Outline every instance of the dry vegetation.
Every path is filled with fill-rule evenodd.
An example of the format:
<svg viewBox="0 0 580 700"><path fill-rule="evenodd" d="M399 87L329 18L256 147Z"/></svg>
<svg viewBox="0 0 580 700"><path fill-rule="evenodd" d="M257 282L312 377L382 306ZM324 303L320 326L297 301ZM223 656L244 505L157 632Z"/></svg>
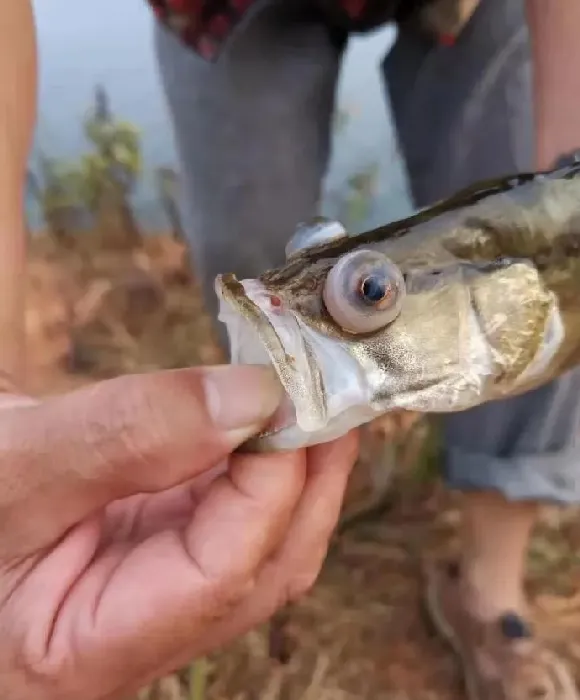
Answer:
<svg viewBox="0 0 580 700"><path fill-rule="evenodd" d="M422 614L420 590L422 560L454 546L455 497L441 490L436 476L437 450L426 424L406 415L373 425L365 436L363 451L348 494L344 527L335 539L319 583L310 595L277 618L271 626L253 631L231 647L196 666L196 681L206 679L205 699L216 700L443 700L462 697L454 660L426 624ZM128 250L104 250L85 235L69 248L56 245L53 237L35 237L31 246L27 323L31 352L29 389L43 395L120 373L143 371L219 361L220 356L212 340L212 328L191 277L183 247L172 237L155 236ZM580 677L580 524L575 512L556 514L550 511L539 529L530 554L530 590L541 625L557 647L564 650ZM190 668L143 691L139 700L184 700L189 697Z"/></svg>

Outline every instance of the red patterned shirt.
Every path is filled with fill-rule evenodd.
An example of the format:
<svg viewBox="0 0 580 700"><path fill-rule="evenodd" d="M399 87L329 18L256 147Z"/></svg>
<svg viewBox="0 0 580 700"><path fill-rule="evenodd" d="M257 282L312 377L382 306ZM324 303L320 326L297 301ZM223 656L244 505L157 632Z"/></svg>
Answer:
<svg viewBox="0 0 580 700"><path fill-rule="evenodd" d="M181 37L182 40L206 60L216 60L222 46L235 27L251 9L255 9L261 0L146 0L160 21ZM365 32L397 18L397 14L401 12L400 5L405 5L405 11L411 6L418 4L418 0L341 0L310 0L312 7L322 12L333 23L351 31Z"/></svg>

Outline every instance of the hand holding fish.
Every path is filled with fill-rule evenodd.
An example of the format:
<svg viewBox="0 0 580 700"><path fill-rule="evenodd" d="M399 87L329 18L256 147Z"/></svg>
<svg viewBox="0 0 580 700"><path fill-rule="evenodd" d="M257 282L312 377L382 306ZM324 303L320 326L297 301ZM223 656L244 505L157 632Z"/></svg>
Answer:
<svg viewBox="0 0 580 700"><path fill-rule="evenodd" d="M0 395L0 523L0 628L0 697L19 699L67 700L128 697L146 683L180 667L267 619L280 605L305 591L317 576L337 517L357 444L353 435L330 446L275 455L234 455L230 453L264 424L280 400L279 386L269 370L247 367L214 367L122 377L40 402L13 393Z"/></svg>

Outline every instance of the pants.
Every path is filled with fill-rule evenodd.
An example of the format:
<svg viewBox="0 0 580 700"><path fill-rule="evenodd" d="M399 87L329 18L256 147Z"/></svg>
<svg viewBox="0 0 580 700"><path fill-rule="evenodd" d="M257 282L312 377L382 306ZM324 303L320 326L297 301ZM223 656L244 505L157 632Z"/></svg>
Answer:
<svg viewBox="0 0 580 700"><path fill-rule="evenodd" d="M335 88L347 39L295 3L271 0L234 36L217 65L204 62L160 26L155 34L161 76L170 111L180 162L184 225L210 312L218 312L213 283L218 272L233 271L240 277L252 277L284 260L284 246L297 223L316 214L329 155ZM389 98L415 204L423 207L478 179L532 168L533 160L532 64L523 0L484 0L454 47L440 48L403 27L383 66ZM497 490L509 499L570 503L580 501L580 372L575 372L524 396L492 403L443 418L445 443L445 477L449 487L465 490Z"/></svg>

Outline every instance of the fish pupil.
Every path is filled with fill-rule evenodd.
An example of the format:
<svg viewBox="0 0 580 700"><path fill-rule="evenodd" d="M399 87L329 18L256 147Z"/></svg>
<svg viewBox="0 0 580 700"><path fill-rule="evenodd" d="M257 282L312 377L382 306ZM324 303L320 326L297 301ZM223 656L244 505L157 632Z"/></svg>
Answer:
<svg viewBox="0 0 580 700"><path fill-rule="evenodd" d="M384 299L387 291L387 285L385 279L377 275L372 275L367 277L362 281L361 288L361 293L364 300L370 303L377 303Z"/></svg>

